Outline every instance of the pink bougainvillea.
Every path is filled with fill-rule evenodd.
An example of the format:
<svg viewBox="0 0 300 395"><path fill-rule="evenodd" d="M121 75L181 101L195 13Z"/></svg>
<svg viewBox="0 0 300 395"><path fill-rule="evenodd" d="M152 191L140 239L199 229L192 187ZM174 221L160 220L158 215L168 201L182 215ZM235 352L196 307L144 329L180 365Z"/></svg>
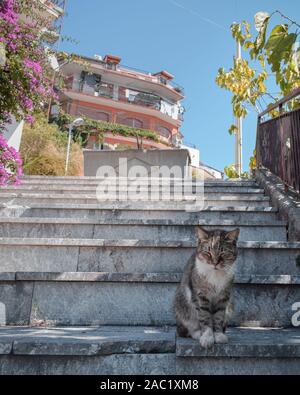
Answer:
<svg viewBox="0 0 300 395"><path fill-rule="evenodd" d="M18 185L20 182L20 178L22 175L22 161L19 154L13 147L9 147L4 137L0 133L0 186L9 184L14 185Z"/></svg>
<svg viewBox="0 0 300 395"><path fill-rule="evenodd" d="M19 120L24 119L31 124L34 120L34 112L42 109L49 99L55 97L52 87L51 79L47 76L49 67L48 56L43 46L41 39L41 25L36 18L20 18L19 15L27 11L23 8L26 1L12 0L0 0L0 44L5 54L5 59L1 59L0 66L1 77L0 80L0 156L0 186L5 183L16 182L21 173L21 164L19 156L13 149L8 147L1 133L4 131L6 124L11 122L12 116Z"/></svg>

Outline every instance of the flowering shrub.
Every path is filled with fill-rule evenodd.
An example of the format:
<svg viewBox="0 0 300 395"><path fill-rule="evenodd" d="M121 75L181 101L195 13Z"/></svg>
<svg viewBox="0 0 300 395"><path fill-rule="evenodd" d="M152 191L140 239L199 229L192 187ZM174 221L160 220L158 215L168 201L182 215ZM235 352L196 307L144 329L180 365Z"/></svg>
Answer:
<svg viewBox="0 0 300 395"><path fill-rule="evenodd" d="M19 183L18 178L21 174L21 161L19 155L13 148L9 147L1 134L6 124L11 122L13 116L18 120L24 119L31 124L34 120L34 112L43 108L45 102L54 97L51 80L47 77L49 64L47 54L42 44L41 31L42 26L47 27L46 21L41 21L32 6L33 2L26 0L0 0L0 76L0 186L9 183Z"/></svg>
<svg viewBox="0 0 300 395"><path fill-rule="evenodd" d="M0 186L9 184L16 185L20 183L19 177L22 175L22 161L19 154L13 147L9 147L4 137L0 133Z"/></svg>
<svg viewBox="0 0 300 395"><path fill-rule="evenodd" d="M0 44L4 46L5 54L5 63L1 69L0 90L1 94L0 101L0 127L10 120L12 114L17 119L24 119L30 122L33 122L33 112L42 108L45 101L54 96L51 82L47 75L47 70L49 66L47 55L41 41L40 26L34 16L32 19L24 19L32 22L24 22L18 15L23 12L22 6L22 2L14 0L2 0L0 3Z"/></svg>

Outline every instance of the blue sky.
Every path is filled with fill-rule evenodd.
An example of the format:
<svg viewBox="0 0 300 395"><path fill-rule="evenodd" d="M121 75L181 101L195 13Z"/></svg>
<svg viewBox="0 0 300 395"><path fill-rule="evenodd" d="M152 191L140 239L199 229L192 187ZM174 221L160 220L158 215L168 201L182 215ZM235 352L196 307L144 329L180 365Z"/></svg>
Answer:
<svg viewBox="0 0 300 395"><path fill-rule="evenodd" d="M285 14L299 21L300 17L300 0L209 0L112 0L108 1L98 0L68 0L67 15L64 21L63 34L78 40L78 45L66 41L60 44L60 49L89 56L109 53L122 56L122 64L154 72L164 69L175 75L175 81L184 87L186 98L183 104L186 109L185 119L182 129L186 141L195 144L200 150L201 160L210 165L223 170L224 166L234 162L234 138L227 133L228 128L233 122L230 100L230 94L216 86L215 77L219 67L230 68L235 50L235 45L230 33L230 26L233 21L240 21L244 19L252 23L254 14L259 11L266 11L270 13L278 9ZM247 170L250 156L254 150L257 115L252 111L244 122L243 155L243 167Z"/></svg>

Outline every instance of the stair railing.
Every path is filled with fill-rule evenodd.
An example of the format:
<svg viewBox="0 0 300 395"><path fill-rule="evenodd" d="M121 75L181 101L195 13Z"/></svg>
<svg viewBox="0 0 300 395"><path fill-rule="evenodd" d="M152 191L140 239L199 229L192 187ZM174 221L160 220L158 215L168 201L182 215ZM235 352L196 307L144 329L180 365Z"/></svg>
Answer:
<svg viewBox="0 0 300 395"><path fill-rule="evenodd" d="M258 116L256 145L257 167L267 169L277 176L285 183L286 187L291 187L300 192L300 102L297 98L300 94L300 87L289 94L269 107ZM293 100L293 104L299 103L296 107L291 106L291 100ZM265 121L265 116L273 117Z"/></svg>

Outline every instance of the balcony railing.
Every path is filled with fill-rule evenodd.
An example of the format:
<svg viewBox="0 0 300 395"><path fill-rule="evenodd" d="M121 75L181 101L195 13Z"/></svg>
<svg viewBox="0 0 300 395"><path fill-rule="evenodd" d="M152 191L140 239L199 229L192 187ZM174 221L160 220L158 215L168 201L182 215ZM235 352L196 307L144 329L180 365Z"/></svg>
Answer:
<svg viewBox="0 0 300 395"><path fill-rule="evenodd" d="M300 193L300 108L291 111L283 112L283 106L300 95L300 87L293 92L267 109L259 115L258 120L256 148L257 156L257 163L258 167L264 167L280 178L286 185L291 187ZM262 121L263 116L269 115L272 111L279 109L279 114L276 118L270 119L266 121Z"/></svg>
<svg viewBox="0 0 300 395"><path fill-rule="evenodd" d="M156 110L171 117L173 117L168 112L164 111L164 107L162 99L155 95L144 92L140 92L134 91L134 95L129 94L128 97L123 94L119 93L117 98L114 100L132 105L136 105ZM76 92L90 95L96 97L101 97L109 99L114 99L113 86L110 84L102 83L98 83L96 88L91 85L86 83L79 85L79 87L74 86L72 78L65 78L64 83L64 87L68 90ZM177 120L178 119L182 120L182 114L178 114Z"/></svg>
<svg viewBox="0 0 300 395"><path fill-rule="evenodd" d="M173 81L168 81L167 83L163 83L157 76L153 76L151 73L144 70L139 69L127 66L121 65L119 69L122 72L126 71L137 76L140 75L141 77L142 78L147 80L151 82L158 83L162 85L164 85L173 89L177 92L183 95L184 95L184 88L178 84Z"/></svg>
<svg viewBox="0 0 300 395"><path fill-rule="evenodd" d="M157 96L142 92L135 92L135 94L129 94L128 97L121 95L119 95L118 101L125 102L130 104L137 105L145 107L154 109L160 111L161 109L161 99Z"/></svg>
<svg viewBox="0 0 300 395"><path fill-rule="evenodd" d="M168 81L164 84L160 79L160 78L147 71L127 66L123 65L115 65L108 63L104 62L103 60L94 58L84 57L87 61L96 61L98 65L107 70L110 70L118 72L124 75L134 76L136 78L141 80L150 82L165 86L183 95L184 95L184 88L178 84L173 81Z"/></svg>

